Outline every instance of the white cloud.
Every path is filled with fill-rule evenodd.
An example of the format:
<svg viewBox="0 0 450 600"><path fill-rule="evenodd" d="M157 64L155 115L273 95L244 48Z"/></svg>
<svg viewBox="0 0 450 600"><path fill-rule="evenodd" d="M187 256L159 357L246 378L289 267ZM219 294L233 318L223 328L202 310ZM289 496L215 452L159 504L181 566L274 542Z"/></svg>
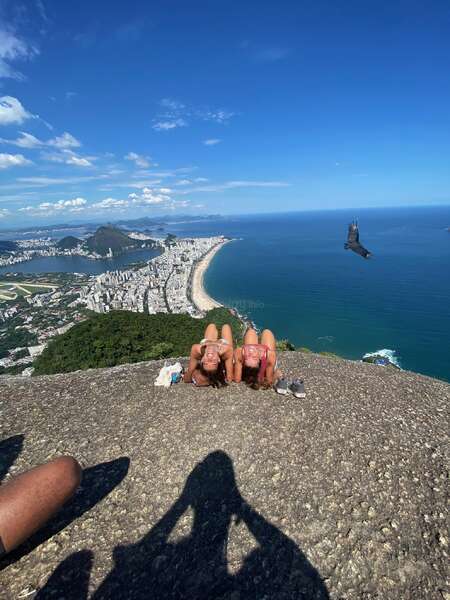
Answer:
<svg viewBox="0 0 450 600"><path fill-rule="evenodd" d="M160 101L160 105L164 107L165 108L176 111L181 110L185 108L185 105L178 101L169 98L165 98Z"/></svg>
<svg viewBox="0 0 450 600"><path fill-rule="evenodd" d="M162 190L165 190L165 188L161 188L160 190L153 189L148 187L144 187L140 194L134 193L129 194L129 198L134 204L145 205L160 204L165 203L170 201L170 196L166 195Z"/></svg>
<svg viewBox="0 0 450 600"><path fill-rule="evenodd" d="M69 148L80 147L81 143L73 136L69 133L65 132L61 135L46 141L41 140L31 134L24 132L18 132L21 134L15 140L0 138L0 143L12 145L23 148L31 149L46 146L56 148L67 153ZM66 162L63 160L52 159L56 162ZM47 158L53 156L57 156L55 155L47 155Z"/></svg>
<svg viewBox="0 0 450 600"><path fill-rule="evenodd" d="M4 218L8 216L10 213L11 212L7 209L0 209L0 218Z"/></svg>
<svg viewBox="0 0 450 600"><path fill-rule="evenodd" d="M96 180L109 179L108 175L100 175L67 177L56 178L54 177L20 177L16 179L17 183L8 185L0 185L0 190L29 188L38 187L44 187L56 185L81 184L91 181Z"/></svg>
<svg viewBox="0 0 450 600"><path fill-rule="evenodd" d="M124 156L124 159L129 161L133 161L137 166L142 168L146 168L150 166L150 157L144 156L145 155L140 155L134 152L129 152L128 154Z"/></svg>
<svg viewBox="0 0 450 600"><path fill-rule="evenodd" d="M129 202L126 200L118 200L110 197L98 202L91 205L92 208L99 209L123 209L129 207Z"/></svg>
<svg viewBox="0 0 450 600"><path fill-rule="evenodd" d="M223 140L215 138L210 138L212 139L207 139L203 141L203 144L207 146L213 146L218 144Z"/></svg>
<svg viewBox="0 0 450 600"><path fill-rule="evenodd" d="M232 117L236 116L237 113L224 109L212 109L209 107L197 108L188 106L176 100L165 98L160 101L160 105L167 110L158 114L156 119L154 119L153 129L160 131L166 131L180 127L188 126L191 121L212 121L221 124L227 123Z"/></svg>
<svg viewBox="0 0 450 600"><path fill-rule="evenodd" d="M81 144L74 136L67 132L65 132L60 136L58 136L48 141L47 145L55 147L59 149L65 149L69 148L80 147Z"/></svg>
<svg viewBox="0 0 450 600"><path fill-rule="evenodd" d="M24 132L19 132L20 136L15 140L11 140L0 138L0 143L12 145L23 148L31 149L41 146L45 144L40 140L34 136L28 133Z"/></svg>
<svg viewBox="0 0 450 600"><path fill-rule="evenodd" d="M238 180L236 181L231 181L225 184L227 188L252 187L266 187L271 188L284 187L288 187L290 184L286 182L276 181L246 181Z"/></svg>
<svg viewBox="0 0 450 600"><path fill-rule="evenodd" d="M166 131L178 128L187 126L188 123L182 118L171 119L173 120L160 121L156 122L152 127L157 131Z"/></svg>
<svg viewBox="0 0 450 600"><path fill-rule="evenodd" d="M36 0L36 6L42 19L45 23L49 23L49 19L46 13L45 7L42 1L43 0Z"/></svg>
<svg viewBox="0 0 450 600"><path fill-rule="evenodd" d="M20 81L25 79L24 75L13 67L10 63L20 60L27 60L32 58L38 53L37 49L27 43L19 38L12 32L2 28L0 31L0 78L8 78Z"/></svg>
<svg viewBox="0 0 450 600"><path fill-rule="evenodd" d="M92 161L96 160L98 158L94 156L90 156L84 157L80 156L71 150L67 149L63 149L59 152L42 152L41 157L45 160L57 163L69 165L73 165L79 167L93 167Z"/></svg>
<svg viewBox="0 0 450 600"><path fill-rule="evenodd" d="M86 158L77 156L75 155L70 155L65 162L69 165L73 165L81 167L92 167L93 165L91 161Z"/></svg>
<svg viewBox="0 0 450 600"><path fill-rule="evenodd" d="M216 192L220 192L232 189L252 187L257 188L278 188L287 187L291 184L285 182L277 181L256 181L236 180L218 184L213 184L195 187L188 190L178 190L176 194L188 194L194 192L207 192L211 193Z"/></svg>
<svg viewBox="0 0 450 600"><path fill-rule="evenodd" d="M213 121L219 124L224 124L233 117L236 116L236 113L229 111L224 110L210 110L198 111L197 114L200 119L207 121Z"/></svg>
<svg viewBox="0 0 450 600"><path fill-rule="evenodd" d="M58 204L62 204L62 206L67 207L77 207L85 205L87 201L83 198L79 197L76 198L71 200L61 201L60 200Z"/></svg>
<svg viewBox="0 0 450 600"><path fill-rule="evenodd" d="M18 209L21 212L25 212L36 215L47 215L63 211L72 212L80 212L84 210L87 202L84 198L79 197L69 200L60 200L54 203L50 202L43 202L36 206L29 206Z"/></svg>
<svg viewBox="0 0 450 600"><path fill-rule="evenodd" d="M32 164L32 162L24 157L22 154L14 154L16 155L10 154L0 153L0 169L5 169L17 166L24 166Z"/></svg>
<svg viewBox="0 0 450 600"><path fill-rule="evenodd" d="M27 119L37 117L26 110L18 99L10 96L0 97L0 125L21 124Z"/></svg>

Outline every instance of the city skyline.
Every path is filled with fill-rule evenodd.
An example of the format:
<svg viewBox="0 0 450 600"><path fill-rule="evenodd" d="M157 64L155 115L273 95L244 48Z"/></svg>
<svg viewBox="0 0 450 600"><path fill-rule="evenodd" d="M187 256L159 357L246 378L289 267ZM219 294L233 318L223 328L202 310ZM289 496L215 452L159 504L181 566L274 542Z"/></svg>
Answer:
<svg viewBox="0 0 450 600"><path fill-rule="evenodd" d="M450 80L447 67L450 54L450 8L444 2L418 3L337 3L253 2L213 6L209 3L128 2L126 9L103 1L63 6L54 0L35 0L24 6L5 0L0 5L0 229L38 224L106 221L172 214L243 214L369 207L450 204Z"/></svg>

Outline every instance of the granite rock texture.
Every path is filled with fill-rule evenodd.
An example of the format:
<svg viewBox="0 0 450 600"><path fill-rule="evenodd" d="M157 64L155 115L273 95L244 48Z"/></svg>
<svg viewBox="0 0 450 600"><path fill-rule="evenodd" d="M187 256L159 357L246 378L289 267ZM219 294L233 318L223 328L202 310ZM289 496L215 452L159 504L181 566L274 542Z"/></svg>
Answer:
<svg viewBox="0 0 450 600"><path fill-rule="evenodd" d="M23 546L0 562L0 597L5 600L28 598L89 599L122 598L177 598L236 600L253 599L405 599L450 600L450 587L446 579L450 538L448 526L448 416L450 385L408 372L310 354L281 353L280 364L287 376L303 376L308 396L303 400L233 384L221 390L179 384L167 390L152 387L161 361L28 379L11 377L0 382L0 470L8 477L61 454L75 455L85 470L81 489L57 517Z"/></svg>

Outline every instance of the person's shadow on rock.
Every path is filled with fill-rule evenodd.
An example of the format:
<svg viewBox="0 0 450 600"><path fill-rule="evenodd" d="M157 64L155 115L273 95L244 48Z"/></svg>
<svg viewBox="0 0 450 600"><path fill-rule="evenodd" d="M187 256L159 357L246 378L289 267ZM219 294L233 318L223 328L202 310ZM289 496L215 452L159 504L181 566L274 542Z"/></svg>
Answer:
<svg viewBox="0 0 450 600"><path fill-rule="evenodd" d="M294 542L253 509L241 496L236 483L231 459L223 452L217 451L210 454L194 468L187 480L182 494L160 521L137 544L115 548L114 553L114 567L93 595L91 600L118 599L193 599L197 600L300 599L324 600L329 598L327 590L318 573ZM246 556L240 569L234 574L229 571L227 552L229 532L233 519L246 525L256 542L256 548ZM190 533L177 542L168 540L178 522L188 509L193 510L193 524Z"/></svg>

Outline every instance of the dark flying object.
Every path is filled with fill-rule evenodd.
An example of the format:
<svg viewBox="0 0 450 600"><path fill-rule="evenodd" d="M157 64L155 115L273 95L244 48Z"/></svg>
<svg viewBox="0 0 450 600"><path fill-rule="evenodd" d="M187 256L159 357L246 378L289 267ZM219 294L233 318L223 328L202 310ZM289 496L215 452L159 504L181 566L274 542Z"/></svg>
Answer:
<svg viewBox="0 0 450 600"><path fill-rule="evenodd" d="M371 256L371 253L360 244L359 239L359 233L357 221L356 221L349 224L347 242L343 245L346 250L350 249L364 258L367 259Z"/></svg>

